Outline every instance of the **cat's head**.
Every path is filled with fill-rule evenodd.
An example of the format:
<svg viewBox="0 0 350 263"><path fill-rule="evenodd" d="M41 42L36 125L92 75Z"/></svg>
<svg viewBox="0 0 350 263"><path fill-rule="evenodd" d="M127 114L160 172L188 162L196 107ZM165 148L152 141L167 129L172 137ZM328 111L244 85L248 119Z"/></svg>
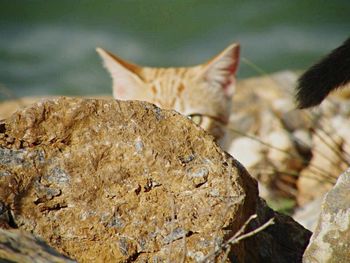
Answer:
<svg viewBox="0 0 350 263"><path fill-rule="evenodd" d="M167 68L143 67L128 62L101 48L97 48L97 51L102 58L105 66L111 74L113 81L113 92L114 98L124 100L140 100L150 102L155 104L161 108L169 109L173 109L184 115L188 116L197 124L212 134L216 139L220 139L224 134L223 128L228 122L231 109L232 96L234 91L235 77L239 61L239 44L232 44L219 54L207 62L203 64L191 67Z"/></svg>

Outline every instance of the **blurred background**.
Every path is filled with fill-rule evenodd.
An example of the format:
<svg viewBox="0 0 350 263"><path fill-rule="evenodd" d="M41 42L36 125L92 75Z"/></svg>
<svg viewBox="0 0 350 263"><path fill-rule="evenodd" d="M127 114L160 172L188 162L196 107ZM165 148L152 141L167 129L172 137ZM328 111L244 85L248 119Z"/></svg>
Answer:
<svg viewBox="0 0 350 263"><path fill-rule="evenodd" d="M319 0L270 1L228 0L128 0L103 1L97 0L74 1L70 0L46 1L0 0L0 100L8 99L9 94L3 92L5 88L16 96L60 94L65 95L78 95L111 94L111 81L95 51L96 46L104 47L121 57L138 64L152 66L187 66L204 62L219 52L232 42L237 41L242 44L242 56L268 73L287 69L296 70L303 70L329 51L342 43L350 34L350 0L323 1ZM241 62L238 78L244 78L261 74L253 66Z"/></svg>

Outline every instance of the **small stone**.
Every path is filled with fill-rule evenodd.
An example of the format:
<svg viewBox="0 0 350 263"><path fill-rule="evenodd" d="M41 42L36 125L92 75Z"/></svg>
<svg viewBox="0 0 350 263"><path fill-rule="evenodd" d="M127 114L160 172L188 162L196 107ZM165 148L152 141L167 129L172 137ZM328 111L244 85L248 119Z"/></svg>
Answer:
<svg viewBox="0 0 350 263"><path fill-rule="evenodd" d="M274 100L272 104L272 108L273 107L275 111L282 113L284 113L291 112L295 107L293 101L288 98L279 98L275 100Z"/></svg>
<svg viewBox="0 0 350 263"><path fill-rule="evenodd" d="M8 137L7 136L6 141L8 144L11 144L16 140L12 137Z"/></svg>
<svg viewBox="0 0 350 263"><path fill-rule="evenodd" d="M228 151L231 155L241 162L247 169L251 168L258 164L263 158L263 151L262 153L263 148L261 144L257 141L246 137L241 137L233 141Z"/></svg>
<svg viewBox="0 0 350 263"><path fill-rule="evenodd" d="M280 162L286 159L286 158L293 148L293 145L289 136L286 131L280 130L276 130L269 134L265 141L270 145L273 146L269 149L268 158L274 162Z"/></svg>
<svg viewBox="0 0 350 263"><path fill-rule="evenodd" d="M311 150L313 145L312 142L312 138L310 133L302 129L298 129L293 132L293 139L295 142L295 143L299 145L299 147L304 149L304 151Z"/></svg>
<svg viewBox="0 0 350 263"><path fill-rule="evenodd" d="M194 154L190 154L190 155L179 157L179 159L182 165L183 163L184 165L194 160L195 159L195 155Z"/></svg>
<svg viewBox="0 0 350 263"><path fill-rule="evenodd" d="M196 187L197 187L207 182L208 177L209 173L209 172L208 168L204 167L200 167L195 170L196 171L191 171L188 173L188 177L190 181L192 181L195 186Z"/></svg>

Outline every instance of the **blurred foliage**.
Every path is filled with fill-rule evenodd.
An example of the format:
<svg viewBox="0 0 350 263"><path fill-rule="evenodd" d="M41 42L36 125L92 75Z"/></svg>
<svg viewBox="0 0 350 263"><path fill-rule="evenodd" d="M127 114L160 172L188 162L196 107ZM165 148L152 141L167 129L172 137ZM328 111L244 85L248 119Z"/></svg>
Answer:
<svg viewBox="0 0 350 263"><path fill-rule="evenodd" d="M296 201L292 199L288 198L274 198L276 199L271 199L267 201L268 205L274 210L287 215L292 215L295 207L296 205Z"/></svg>

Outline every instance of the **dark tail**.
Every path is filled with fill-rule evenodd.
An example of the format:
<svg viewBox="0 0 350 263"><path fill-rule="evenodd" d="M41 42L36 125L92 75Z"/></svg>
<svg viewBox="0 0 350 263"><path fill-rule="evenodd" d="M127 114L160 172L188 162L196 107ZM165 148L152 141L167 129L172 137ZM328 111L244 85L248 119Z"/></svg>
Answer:
<svg viewBox="0 0 350 263"><path fill-rule="evenodd" d="M296 96L297 103L299 108L308 108L320 104L329 93L334 90L341 87L350 82L350 37L339 47L334 50L319 62L306 71L299 79Z"/></svg>

